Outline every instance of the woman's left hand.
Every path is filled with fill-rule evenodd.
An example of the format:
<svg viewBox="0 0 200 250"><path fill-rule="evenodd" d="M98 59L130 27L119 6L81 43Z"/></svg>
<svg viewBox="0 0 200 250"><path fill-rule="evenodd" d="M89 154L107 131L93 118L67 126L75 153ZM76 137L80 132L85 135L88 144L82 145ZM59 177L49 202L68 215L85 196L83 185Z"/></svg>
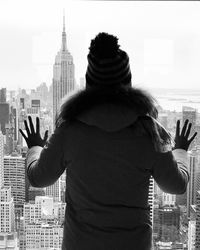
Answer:
<svg viewBox="0 0 200 250"><path fill-rule="evenodd" d="M36 130L35 132L31 116L28 116L29 122L29 128L26 120L24 120L25 130L26 128L27 137L21 129L19 129L20 132L24 138L27 144L28 148L30 148L34 146L39 146L44 147L45 144L47 140L48 136L48 130L45 131L45 134L43 139L41 138L40 131L40 122L38 116L36 119ZM29 129L30 126L30 131Z"/></svg>

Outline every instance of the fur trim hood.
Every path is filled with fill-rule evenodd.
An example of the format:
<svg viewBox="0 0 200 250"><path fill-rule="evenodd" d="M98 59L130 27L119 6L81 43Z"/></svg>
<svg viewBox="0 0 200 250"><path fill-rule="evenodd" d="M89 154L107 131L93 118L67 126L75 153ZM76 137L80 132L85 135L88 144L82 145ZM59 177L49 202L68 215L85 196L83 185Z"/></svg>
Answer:
<svg viewBox="0 0 200 250"><path fill-rule="evenodd" d="M151 139L157 151L168 151L174 144L173 140L170 135L161 124L156 121L158 114L155 104L155 99L147 92L143 90L130 87L108 88L97 87L95 88L91 88L80 90L73 92L63 100L63 104L61 106L60 112L56 118L56 127L59 127L63 123L68 124L74 120L78 120L89 125L95 126L105 131L110 132L118 131L126 127L133 125L134 122L139 121L142 126Z"/></svg>
<svg viewBox="0 0 200 250"><path fill-rule="evenodd" d="M63 120L68 121L72 120L77 119L89 125L92 125L100 128L106 131L117 131L129 126L135 122L138 118L138 116L150 115L155 118L157 118L157 110L154 103L155 101L148 93L142 90L136 89L131 87L127 88L104 88L93 88L80 90L73 93L64 100L61 108L60 113L57 119L57 125L63 121Z"/></svg>

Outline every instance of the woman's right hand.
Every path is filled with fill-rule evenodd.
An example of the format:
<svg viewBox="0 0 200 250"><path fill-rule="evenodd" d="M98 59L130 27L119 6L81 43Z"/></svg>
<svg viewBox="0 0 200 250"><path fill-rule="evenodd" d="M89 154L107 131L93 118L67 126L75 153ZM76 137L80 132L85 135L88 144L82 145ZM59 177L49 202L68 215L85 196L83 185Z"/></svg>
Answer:
<svg viewBox="0 0 200 250"><path fill-rule="evenodd" d="M197 132L196 131L190 139L188 139L188 138L190 134L191 126L192 128L192 123L189 123L189 126L188 124L189 120L187 119L185 122L181 132L180 134L180 120L177 121L176 130L175 141L175 145L173 149L183 149L187 151L192 141L193 141L197 134Z"/></svg>

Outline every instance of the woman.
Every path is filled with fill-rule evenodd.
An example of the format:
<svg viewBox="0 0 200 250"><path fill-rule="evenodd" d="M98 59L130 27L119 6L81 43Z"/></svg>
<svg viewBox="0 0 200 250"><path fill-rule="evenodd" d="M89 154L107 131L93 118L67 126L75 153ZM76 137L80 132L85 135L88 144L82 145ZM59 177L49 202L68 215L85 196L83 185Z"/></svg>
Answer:
<svg viewBox="0 0 200 250"><path fill-rule="evenodd" d="M53 184L66 169L67 173L66 182L66 206L62 249L73 250L149 250L152 246L152 223L150 219L150 207L148 203L148 195L149 181L151 174L163 191L173 194L183 194L186 190L189 179L187 155L187 149L195 137L196 133L188 140L191 126L186 120L180 134L180 121L177 122L175 145L172 145L171 137L161 125L156 121L157 115L157 110L154 104L154 100L147 92L131 87L131 72L129 66L129 59L127 53L119 48L118 39L114 36L104 33L99 33L91 42L88 57L88 66L86 74L86 89L73 94L64 102L56 121L56 129L47 142L47 131L43 140L40 135L39 118L36 119L36 132L29 116L29 126L24 120L27 136L20 130L29 148L27 155L27 174L32 186L37 187L45 187Z"/></svg>

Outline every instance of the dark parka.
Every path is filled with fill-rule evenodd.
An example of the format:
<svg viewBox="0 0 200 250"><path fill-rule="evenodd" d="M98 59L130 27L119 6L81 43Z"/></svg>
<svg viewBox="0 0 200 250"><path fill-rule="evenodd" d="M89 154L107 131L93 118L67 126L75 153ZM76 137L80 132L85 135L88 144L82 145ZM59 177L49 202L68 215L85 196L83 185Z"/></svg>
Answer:
<svg viewBox="0 0 200 250"><path fill-rule="evenodd" d="M150 177L152 176L163 191L173 194L181 194L186 191L189 175L187 168L187 153L183 150L176 150L172 151L162 146L160 151L156 150L152 141L151 134L148 130L148 121L142 122L140 118L147 114L149 110L154 111L148 96L145 92L131 88L125 90L105 92L82 90L71 96L63 106L64 118L58 121L57 127L44 148L37 146L30 148L27 155L27 174L32 187L45 187L53 184L66 169L66 190L65 195L67 204L65 214L63 241L62 249L73 250L150 250L152 242L152 223L150 217L150 207L148 200ZM163 129L157 124L158 130L162 138Z"/></svg>

